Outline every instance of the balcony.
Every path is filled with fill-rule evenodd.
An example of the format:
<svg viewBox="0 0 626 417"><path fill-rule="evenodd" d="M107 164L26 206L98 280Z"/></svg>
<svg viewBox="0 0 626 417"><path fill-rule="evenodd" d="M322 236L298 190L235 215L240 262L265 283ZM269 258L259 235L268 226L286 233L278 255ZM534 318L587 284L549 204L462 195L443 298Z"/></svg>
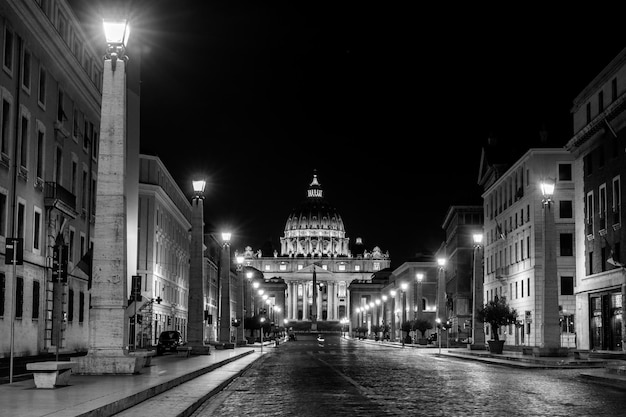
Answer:
<svg viewBox="0 0 626 417"><path fill-rule="evenodd" d="M47 208L48 207L56 208L71 218L76 218L78 214L76 210L76 196L60 185L55 182L45 182L44 191L44 202Z"/></svg>
<svg viewBox="0 0 626 417"><path fill-rule="evenodd" d="M502 280L506 279L509 273L509 266L504 266L506 267L500 267L496 268L496 272L495 273L496 275L496 279L501 280Z"/></svg>

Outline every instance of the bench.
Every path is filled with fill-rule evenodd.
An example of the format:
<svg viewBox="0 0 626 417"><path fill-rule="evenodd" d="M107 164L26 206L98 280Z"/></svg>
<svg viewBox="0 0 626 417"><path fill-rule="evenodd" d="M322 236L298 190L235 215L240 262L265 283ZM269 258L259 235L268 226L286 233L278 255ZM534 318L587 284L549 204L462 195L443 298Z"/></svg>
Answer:
<svg viewBox="0 0 626 417"><path fill-rule="evenodd" d="M177 350L177 354L184 354L188 357L191 355L192 347L188 346L178 346L176 350Z"/></svg>
<svg viewBox="0 0 626 417"><path fill-rule="evenodd" d="M27 363L27 370L33 371L34 379L36 388L53 388L59 386L65 386L69 384L69 378L74 368L78 366L78 363L67 361L44 361L42 362Z"/></svg>

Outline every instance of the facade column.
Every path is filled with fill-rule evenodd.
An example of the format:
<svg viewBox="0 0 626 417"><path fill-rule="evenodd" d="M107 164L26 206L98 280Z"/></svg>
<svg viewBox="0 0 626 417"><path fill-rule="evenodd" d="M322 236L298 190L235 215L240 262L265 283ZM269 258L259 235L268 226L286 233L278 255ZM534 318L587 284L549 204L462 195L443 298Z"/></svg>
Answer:
<svg viewBox="0 0 626 417"><path fill-rule="evenodd" d="M303 282L303 320L308 320L308 282L304 281L306 282Z"/></svg>
<svg viewBox="0 0 626 417"><path fill-rule="evenodd" d="M322 315L323 307L322 309L323 300L322 291L318 290L320 289L315 288L314 291L314 295L316 296L317 302L317 316L318 320L322 320Z"/></svg>
<svg viewBox="0 0 626 417"><path fill-rule="evenodd" d="M287 319L291 319L292 314L292 310L293 302L292 304L293 290L293 283L291 282L287 282L287 310L285 316Z"/></svg>
<svg viewBox="0 0 626 417"><path fill-rule="evenodd" d="M299 298L298 294L298 290L300 283L301 282L297 281L295 282L294 283L294 289L293 310L293 319L296 320L298 319L298 298Z"/></svg>
<svg viewBox="0 0 626 417"><path fill-rule="evenodd" d="M334 301L334 290L335 286L334 282L329 282L328 284L327 299L327 319L329 320L333 320L335 319L334 314L335 305Z"/></svg>

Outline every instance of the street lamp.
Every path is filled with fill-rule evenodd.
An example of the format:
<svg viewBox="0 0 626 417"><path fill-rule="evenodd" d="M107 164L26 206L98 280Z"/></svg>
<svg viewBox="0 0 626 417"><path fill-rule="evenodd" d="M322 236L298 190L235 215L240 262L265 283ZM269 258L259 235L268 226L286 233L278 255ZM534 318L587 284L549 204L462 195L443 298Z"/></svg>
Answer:
<svg viewBox="0 0 626 417"><path fill-rule="evenodd" d="M395 298L397 293L395 289L389 291L392 303L391 310L391 316L392 320L391 327L391 333L393 334L394 342L396 338L396 334L395 315L396 317L395 308Z"/></svg>
<svg viewBox="0 0 626 417"><path fill-rule="evenodd" d="M415 311L416 315L416 319L421 317L422 309L422 284L424 276L424 275L425 274L417 272L416 275L416 307Z"/></svg>
<svg viewBox="0 0 626 417"><path fill-rule="evenodd" d="M205 280L203 255L204 251L204 230L203 209L204 193L206 182L203 180L192 181L194 195L192 202L192 221L190 255L190 269L188 299L187 338L188 346L192 348L192 354L209 354L209 348L204 345L204 332L205 328L204 317L205 306L204 281Z"/></svg>
<svg viewBox="0 0 626 417"><path fill-rule="evenodd" d="M551 179L547 179L541 182L540 186L543 197L542 202L544 214L544 221L543 246L544 254L542 311L543 316L541 321L544 325L540 326L541 336L541 346L533 348L542 356L563 356L567 354L566 350L561 349L560 340L558 298L557 265L556 258L556 235L554 214L551 210L552 199L555 189L555 182Z"/></svg>
<svg viewBox="0 0 626 417"><path fill-rule="evenodd" d="M481 248L482 246L483 234L477 233L473 235L474 248L473 255L473 284L472 289L473 293L472 300L472 306L471 343L475 349L480 349L484 348L485 343L484 326L477 326L476 313L478 307L483 305L483 287L482 260L480 257L481 263L478 262Z"/></svg>
<svg viewBox="0 0 626 417"><path fill-rule="evenodd" d="M384 293L381 297L382 301L382 316L383 336L383 342L385 339L385 334L387 333L386 322L386 302L388 298L389 297L385 294Z"/></svg>
<svg viewBox="0 0 626 417"><path fill-rule="evenodd" d="M406 324L406 291L408 287L408 283L404 282L400 283L401 293L402 315L401 329L400 327L401 333L400 333L402 345L403 347L405 342L405 337L403 333L403 329ZM407 337L408 335L408 330L407 332Z"/></svg>
<svg viewBox="0 0 626 417"><path fill-rule="evenodd" d="M231 343L231 318L230 285L230 247L231 233L227 232L222 232L222 239L223 245L220 266L220 313L219 338L221 343Z"/></svg>
<svg viewBox="0 0 626 417"><path fill-rule="evenodd" d="M441 316L443 315L447 316L447 312L445 310L444 299L443 295L445 291L445 271L446 259L442 257L437 258L438 270L437 293L437 316Z"/></svg>
<svg viewBox="0 0 626 417"><path fill-rule="evenodd" d="M244 259L245 259L243 255L237 255L235 259L236 261L236 267L238 274L238 279L240 287L239 295L240 297L240 301L238 304L238 316L240 317L238 325L236 329L236 340L241 340L242 342L245 338L245 322L246 308L245 304L246 296L246 291L245 291L247 282L244 281L243 267Z"/></svg>
<svg viewBox="0 0 626 417"><path fill-rule="evenodd" d="M265 317L260 317L260 324L261 322L260 329L260 335L261 349L261 353L263 353L263 326L265 321Z"/></svg>
<svg viewBox="0 0 626 417"><path fill-rule="evenodd" d="M103 68L100 131L96 196L97 211L94 228L94 239L97 243L93 258L93 270L98 271L92 282L91 294L95 294L91 301L89 319L89 338L88 355L73 359L78 363L77 374L134 374L139 372L145 358L130 355L124 350L125 336L120 327L125 328L125 309L127 302L127 259L126 178L126 131L127 126L126 101L126 59L125 50L130 30L126 19L116 20L103 20L106 44Z"/></svg>

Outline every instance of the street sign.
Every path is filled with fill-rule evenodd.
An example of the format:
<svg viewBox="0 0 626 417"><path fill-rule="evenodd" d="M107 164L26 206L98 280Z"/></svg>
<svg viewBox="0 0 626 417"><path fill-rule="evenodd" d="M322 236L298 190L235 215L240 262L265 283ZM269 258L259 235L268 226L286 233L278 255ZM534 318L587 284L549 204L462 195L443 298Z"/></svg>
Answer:
<svg viewBox="0 0 626 417"><path fill-rule="evenodd" d="M6 238L5 242L5 264L12 265L15 261L15 265L23 265L23 238Z"/></svg>

